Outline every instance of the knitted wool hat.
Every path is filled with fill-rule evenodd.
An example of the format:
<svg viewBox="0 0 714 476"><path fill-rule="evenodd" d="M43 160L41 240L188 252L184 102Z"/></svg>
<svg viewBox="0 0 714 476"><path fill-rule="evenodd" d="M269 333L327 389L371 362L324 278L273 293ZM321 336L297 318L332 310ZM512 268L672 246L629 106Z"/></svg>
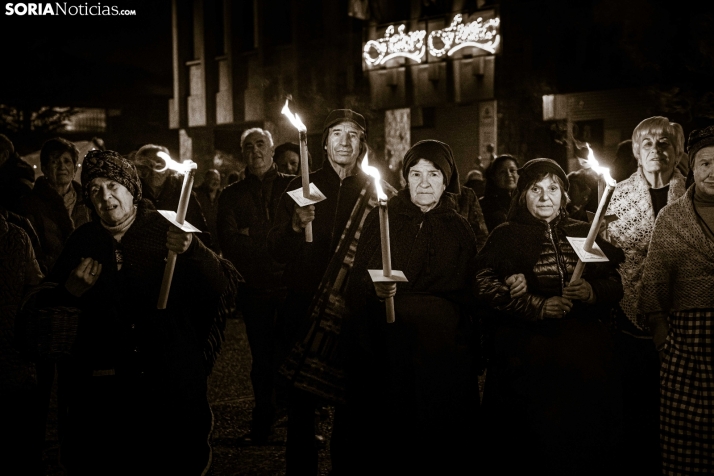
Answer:
<svg viewBox="0 0 714 476"><path fill-rule="evenodd" d="M697 152L703 148L710 146L714 146L714 125L711 125L705 128L694 130L690 133L687 143L687 151L689 158L690 169L693 168L694 160Z"/></svg>
<svg viewBox="0 0 714 476"><path fill-rule="evenodd" d="M409 170L421 159L431 161L435 166L441 170L444 176L446 185L446 192L460 194L460 183L458 171L456 166L451 148L448 144L435 140L424 140L416 143L407 151L403 159L402 171L404 178L408 181Z"/></svg>
<svg viewBox="0 0 714 476"><path fill-rule="evenodd" d="M518 169L519 177L517 184L517 189L519 193L533 182L537 176L543 173L551 173L559 177L563 181L566 193L569 188L569 181L565 173L558 163L551 159L545 158L531 159L522 167Z"/></svg>
<svg viewBox="0 0 714 476"><path fill-rule="evenodd" d="M82 164L81 180L83 188L83 192L86 203L91 203L89 192L89 183L95 178L107 178L123 185L131 193L134 198L134 203L140 202L142 195L141 183L134 165L115 151L107 150L91 150L85 157Z"/></svg>

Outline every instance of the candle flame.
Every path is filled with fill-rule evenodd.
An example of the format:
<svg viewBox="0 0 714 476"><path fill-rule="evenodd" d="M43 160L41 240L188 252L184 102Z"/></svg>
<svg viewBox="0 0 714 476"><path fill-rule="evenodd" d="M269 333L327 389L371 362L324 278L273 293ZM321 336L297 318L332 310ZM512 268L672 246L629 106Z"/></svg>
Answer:
<svg viewBox="0 0 714 476"><path fill-rule="evenodd" d="M298 115L291 112L288 105L288 99L285 104L281 111L281 113L285 115L290 121L294 127L298 129L298 131L302 132L306 132L307 130L306 126L303 124Z"/></svg>
<svg viewBox="0 0 714 476"><path fill-rule="evenodd" d="M592 169L598 174L603 176L604 179L609 186L615 186L616 182L610 175L609 168L600 166L599 163L595 157L592 149L587 142L586 144L588 151L588 157L587 162Z"/></svg>
<svg viewBox="0 0 714 476"><path fill-rule="evenodd" d="M365 155L361 165L362 170L369 175L375 178L375 186L378 200L382 201L386 201L388 197L384 192L382 188L380 183L381 177L379 170L375 167L369 165L368 157L368 153L365 153Z"/></svg>
<svg viewBox="0 0 714 476"><path fill-rule="evenodd" d="M197 168L197 164L191 160L187 160L183 162L178 162L173 160L170 155L162 151L157 152L157 156L163 160L164 160L165 164L163 168L156 170L158 172L162 172L168 169L176 171L182 174L186 174L191 170Z"/></svg>

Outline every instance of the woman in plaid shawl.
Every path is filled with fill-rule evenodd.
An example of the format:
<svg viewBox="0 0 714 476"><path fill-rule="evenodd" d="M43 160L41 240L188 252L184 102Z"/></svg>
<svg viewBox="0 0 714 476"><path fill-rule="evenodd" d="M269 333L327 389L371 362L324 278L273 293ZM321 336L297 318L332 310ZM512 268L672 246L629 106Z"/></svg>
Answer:
<svg viewBox="0 0 714 476"><path fill-rule="evenodd" d="M651 329L654 342L662 361L660 372L660 436L663 475L714 474L714 361L712 343L714 336L714 203L714 125L701 130L694 130L689 137L688 152L694 183L682 197L664 208L659 215L655 224L647 257L644 264L643 282L638 309L647 316L643 323Z"/></svg>

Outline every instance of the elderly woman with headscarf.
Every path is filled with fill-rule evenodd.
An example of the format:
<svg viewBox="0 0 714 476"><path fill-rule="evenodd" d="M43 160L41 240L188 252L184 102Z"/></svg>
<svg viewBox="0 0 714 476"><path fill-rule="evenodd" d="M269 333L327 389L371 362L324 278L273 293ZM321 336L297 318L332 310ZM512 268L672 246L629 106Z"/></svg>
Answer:
<svg viewBox="0 0 714 476"><path fill-rule="evenodd" d="M516 188L518 177L518 160L512 155L505 154L495 158L485 173L485 188L483 197L480 200L480 204L489 233L497 226L506 221L507 216L510 206L512 196Z"/></svg>
<svg viewBox="0 0 714 476"><path fill-rule="evenodd" d="M714 365L712 342L714 338L714 235L714 125L691 133L688 140L689 165L694 181L683 196L666 206L656 220L642 276L642 287L639 299L639 310L644 317L642 324L651 330L656 348L662 359L660 374L660 445L662 453L662 475L714 474L714 378L711 370Z"/></svg>
<svg viewBox="0 0 714 476"><path fill-rule="evenodd" d="M219 350L226 317L231 310L241 278L229 262L220 258L199 240L172 225L142 198L142 189L135 167L116 152L93 150L85 157L82 168L83 194L92 211L93 220L79 228L72 234L41 290L33 296L32 305L43 312L53 313L67 321L76 320L76 337L70 353L71 379L68 401L68 429L61 442L61 462L69 474L203 474L212 460L209 438L213 418L207 400L207 376ZM178 255L166 310L156 310L168 250Z"/></svg>
<svg viewBox="0 0 714 476"><path fill-rule="evenodd" d="M617 184L606 213L618 216L617 220L609 223L607 230L609 241L624 251L626 259L619 268L625 294L614 312L615 342L616 356L621 375L624 411L624 429L627 448L622 458L624 471L650 473L659 471L658 421L659 417L658 393L659 383L659 360L651 341L652 337L642 326L637 310L637 302L643 267L656 217L662 208L682 196L685 191L685 178L676 168L684 152L684 134L681 126L664 117L655 116L643 120L634 130L632 136L632 149L639 168L629 177Z"/></svg>
<svg viewBox="0 0 714 476"><path fill-rule="evenodd" d="M403 271L408 281L397 283L372 283L367 269L382 269L379 215L377 208L368 215L356 253L352 279L348 293L348 301L358 326L362 327L358 365L347 366L354 373L359 366L364 374L351 380L354 399L347 403L371 401L374 405L360 417L373 442L375 436L384 440L376 441L361 461L373 469L376 463L386 472L397 470L402 473L439 471L451 474L447 464L464 471L466 464L476 463L472 453L476 431L474 420L479 404L477 383L472 371L472 327L473 309L469 283L471 262L477 251L474 233L466 219L459 215L451 196L459 192L458 173L450 147L436 139L416 143L404 156L402 171L408 185L388 202L389 226L392 269ZM386 323L384 300L393 296L396 316L394 323ZM524 285L514 279L514 287Z"/></svg>
<svg viewBox="0 0 714 476"><path fill-rule="evenodd" d="M487 418L485 435L492 447L486 453L498 456L492 469L500 468L504 474L526 474L534 471L552 475L606 474L619 414L609 332L602 320L623 294L616 266L623 259L621 251L598 238L597 243L609 258L608 262L586 264L582 278L570 282L578 257L567 237L586 237L590 227L586 223L569 219L566 212L568 180L560 166L552 159L533 159L519 169L519 182L507 222L493 230L477 259L476 287L481 300L497 311L491 359L487 370L482 412ZM525 274L528 291L520 297L510 297L501 284L504 278L515 273ZM517 455L508 460L502 460L503 448L513 448Z"/></svg>

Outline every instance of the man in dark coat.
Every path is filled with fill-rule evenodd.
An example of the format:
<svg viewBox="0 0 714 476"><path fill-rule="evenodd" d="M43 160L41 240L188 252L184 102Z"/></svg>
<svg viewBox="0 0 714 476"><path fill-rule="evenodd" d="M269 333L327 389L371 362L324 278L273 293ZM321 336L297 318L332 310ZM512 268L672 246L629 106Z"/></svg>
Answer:
<svg viewBox="0 0 714 476"><path fill-rule="evenodd" d="M310 320L310 304L320 288L320 284L332 260L355 207L369 181L369 177L358 165L366 150L366 122L362 115L348 109L337 109L329 114L323 126L322 146L326 153L326 158L321 168L310 174L309 179L327 198L313 205L299 207L286 192L281 197L274 224L268 235L268 250L275 260L285 264L284 281L287 287L287 294L282 332L285 338L283 350L287 352L306 335ZM286 453L287 474L317 474L317 449L315 439L315 409L319 402L313 391L293 385L288 396L288 435ZM308 223L312 223L313 242L306 242L304 230ZM300 178L296 178L288 185L287 190L301 188ZM333 455L335 455L334 434L333 430Z"/></svg>
<svg viewBox="0 0 714 476"><path fill-rule="evenodd" d="M225 188L218 200L218 216L217 221L218 239L225 258L229 259L245 279L248 291L247 298L242 307L242 313L250 346L252 359L251 379L255 399L250 434L244 437L244 443L264 444L270 435L275 415L274 379L275 375L275 332L276 314L285 296L285 288L281 282L283 266L272 260L267 249L267 238L280 196L294 176L281 173L273 161L274 146L272 136L269 131L258 128L245 130L241 138L241 148L247 164L246 178Z"/></svg>
<svg viewBox="0 0 714 476"><path fill-rule="evenodd" d="M143 189L143 196L153 204L157 210L167 210L176 211L179 203L183 182L183 176L179 176L166 168L164 160L157 155L160 151L169 154L167 147L153 144L146 144L137 151L132 160L140 177ZM196 235L207 246L215 251L213 244L216 237L212 237L204 214L195 192L191 191L185 220L203 232Z"/></svg>

